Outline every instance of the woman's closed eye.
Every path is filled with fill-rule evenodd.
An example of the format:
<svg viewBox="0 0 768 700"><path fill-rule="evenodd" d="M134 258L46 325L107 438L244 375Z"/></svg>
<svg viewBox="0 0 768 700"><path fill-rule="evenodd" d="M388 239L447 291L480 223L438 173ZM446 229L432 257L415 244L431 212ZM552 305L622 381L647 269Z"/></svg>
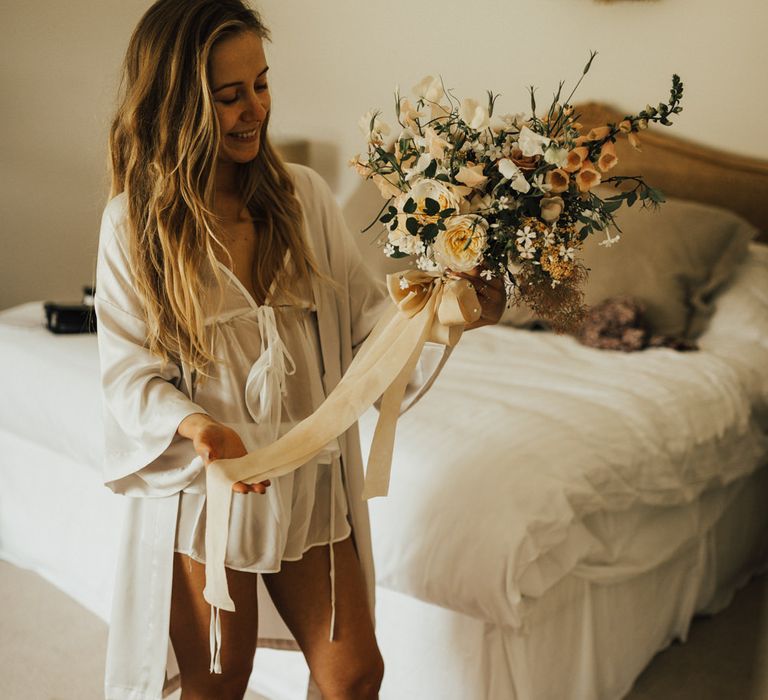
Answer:
<svg viewBox="0 0 768 700"><path fill-rule="evenodd" d="M218 97L217 101L223 104L234 104L241 96L239 91L231 95L224 95ZM268 83L259 83L254 86L254 90L258 93L264 92L268 90Z"/></svg>

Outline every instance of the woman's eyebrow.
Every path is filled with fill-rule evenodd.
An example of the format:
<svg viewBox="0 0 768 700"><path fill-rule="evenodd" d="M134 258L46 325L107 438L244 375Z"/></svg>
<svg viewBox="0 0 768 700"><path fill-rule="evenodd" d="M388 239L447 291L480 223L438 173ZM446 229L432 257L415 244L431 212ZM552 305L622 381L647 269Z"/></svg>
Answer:
<svg viewBox="0 0 768 700"><path fill-rule="evenodd" d="M227 83L213 89L212 92L217 92L226 88L241 85L243 81L237 81L233 82ZM257 78L261 77L266 74L269 69L269 66L267 66L258 74Z"/></svg>

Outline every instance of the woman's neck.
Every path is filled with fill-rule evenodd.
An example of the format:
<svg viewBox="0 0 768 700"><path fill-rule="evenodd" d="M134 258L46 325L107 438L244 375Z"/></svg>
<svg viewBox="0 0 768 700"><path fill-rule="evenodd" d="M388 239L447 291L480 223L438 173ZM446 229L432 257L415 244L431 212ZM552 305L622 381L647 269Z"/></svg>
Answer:
<svg viewBox="0 0 768 700"><path fill-rule="evenodd" d="M237 167L235 163L218 161L216 173L214 204L214 212L225 221L238 221L243 209L243 204L240 199L240 194L237 181Z"/></svg>

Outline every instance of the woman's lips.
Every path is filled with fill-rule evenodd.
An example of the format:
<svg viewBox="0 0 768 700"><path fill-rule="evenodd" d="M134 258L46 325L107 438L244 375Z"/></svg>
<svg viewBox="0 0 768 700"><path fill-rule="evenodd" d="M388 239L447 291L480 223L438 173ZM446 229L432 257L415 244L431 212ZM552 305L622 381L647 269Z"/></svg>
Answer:
<svg viewBox="0 0 768 700"><path fill-rule="evenodd" d="M245 143L252 142L257 140L259 136L259 128L257 127L250 130L237 132L230 132L228 135L236 141Z"/></svg>

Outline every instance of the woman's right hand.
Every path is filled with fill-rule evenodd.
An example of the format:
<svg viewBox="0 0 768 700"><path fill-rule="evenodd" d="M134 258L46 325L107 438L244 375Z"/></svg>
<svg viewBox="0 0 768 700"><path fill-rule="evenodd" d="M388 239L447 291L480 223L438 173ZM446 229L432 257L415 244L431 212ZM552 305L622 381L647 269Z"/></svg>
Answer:
<svg viewBox="0 0 768 700"><path fill-rule="evenodd" d="M236 431L216 421L206 414L198 413L186 417L179 426L178 430L179 434L192 440L195 451L203 460L206 467L212 462L219 459L234 459L246 455L247 451L240 437ZM257 493L264 494L271 483L268 479L259 483L252 484L240 481L233 483L233 491L240 493Z"/></svg>

